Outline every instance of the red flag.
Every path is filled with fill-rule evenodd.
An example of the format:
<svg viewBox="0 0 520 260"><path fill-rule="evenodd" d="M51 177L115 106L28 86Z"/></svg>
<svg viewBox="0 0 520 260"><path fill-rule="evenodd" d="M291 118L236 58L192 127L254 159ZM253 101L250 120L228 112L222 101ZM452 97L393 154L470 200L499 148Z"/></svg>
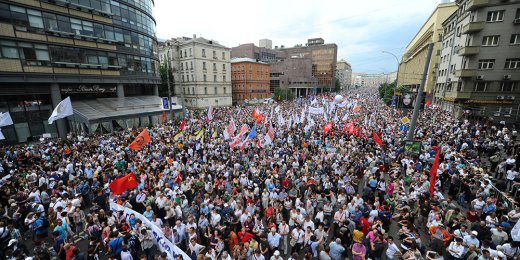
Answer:
<svg viewBox="0 0 520 260"><path fill-rule="evenodd" d="M353 134L355 129L354 128L354 120L351 120L351 121L347 127L347 130L350 135L352 135Z"/></svg>
<svg viewBox="0 0 520 260"><path fill-rule="evenodd" d="M432 100L426 100L425 105L426 107L430 107L432 102L430 101Z"/></svg>
<svg viewBox="0 0 520 260"><path fill-rule="evenodd" d="M180 127L181 131L184 131L185 127L185 121L184 119L181 123Z"/></svg>
<svg viewBox="0 0 520 260"><path fill-rule="evenodd" d="M330 132L330 131L332 128L333 124L332 122L328 122L328 123L324 125L323 130L323 131L325 134L329 132Z"/></svg>
<svg viewBox="0 0 520 260"><path fill-rule="evenodd" d="M163 111L162 116L162 122L164 123L166 120L166 111Z"/></svg>
<svg viewBox="0 0 520 260"><path fill-rule="evenodd" d="M382 147L383 146L383 142L379 136L378 136L376 132L373 132L372 137L374 141L375 142L380 146Z"/></svg>
<svg viewBox="0 0 520 260"><path fill-rule="evenodd" d="M117 179L111 182L109 186L110 189L113 194L117 195L122 193L128 189L133 189L137 187L138 183L135 177L134 173L130 173L125 176Z"/></svg>
<svg viewBox="0 0 520 260"><path fill-rule="evenodd" d="M432 148L436 153L435 159L433 164L430 170L430 195L433 196L434 189L435 185L437 172L439 164L440 154L440 148L436 146L433 146Z"/></svg>
<svg viewBox="0 0 520 260"><path fill-rule="evenodd" d="M147 129L145 128L134 140L129 146L130 149L135 150L140 150L147 144L151 141L149 133Z"/></svg>
<svg viewBox="0 0 520 260"><path fill-rule="evenodd" d="M353 134L357 135L359 138L360 131L359 130L359 126L356 126L353 131Z"/></svg>

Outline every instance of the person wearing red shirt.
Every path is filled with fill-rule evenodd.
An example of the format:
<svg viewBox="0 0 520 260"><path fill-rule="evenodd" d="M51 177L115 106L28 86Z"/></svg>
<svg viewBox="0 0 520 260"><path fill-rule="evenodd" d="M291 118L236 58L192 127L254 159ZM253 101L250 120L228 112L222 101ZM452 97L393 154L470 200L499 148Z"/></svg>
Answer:
<svg viewBox="0 0 520 260"><path fill-rule="evenodd" d="M64 247L66 256L66 260L71 260L73 259L75 246L71 244L67 243Z"/></svg>
<svg viewBox="0 0 520 260"><path fill-rule="evenodd" d="M368 222L368 218L367 214L366 214L359 218L361 219L359 220L362 228L362 232L366 235L369 233L370 229L370 223Z"/></svg>
<svg viewBox="0 0 520 260"><path fill-rule="evenodd" d="M245 227L242 227L241 231L238 232L238 237L241 243L245 243L249 241L252 237L253 239L253 234L252 234L247 231Z"/></svg>

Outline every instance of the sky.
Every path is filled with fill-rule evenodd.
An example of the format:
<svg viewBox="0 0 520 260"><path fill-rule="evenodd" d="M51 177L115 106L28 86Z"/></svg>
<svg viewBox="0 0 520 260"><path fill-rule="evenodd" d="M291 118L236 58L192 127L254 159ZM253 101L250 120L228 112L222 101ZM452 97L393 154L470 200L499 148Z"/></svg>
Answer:
<svg viewBox="0 0 520 260"><path fill-rule="evenodd" d="M255 1L233 0L196 0L192 2L182 2L171 0L155 0L154 15L157 23L156 30L157 38L163 40L183 36L190 37L194 34L201 37L214 40L228 47L234 47L246 43L254 43L258 46L259 39L267 38L272 40L274 46L292 47L296 44L305 44L309 38L323 38L326 43L336 43L338 47L338 60L344 59L351 64L354 72L379 73L389 73L397 70L397 62L393 56L382 52L385 51L393 53L400 58L405 50L406 46L442 0L320 0L316 1L302 0L259 0Z"/></svg>

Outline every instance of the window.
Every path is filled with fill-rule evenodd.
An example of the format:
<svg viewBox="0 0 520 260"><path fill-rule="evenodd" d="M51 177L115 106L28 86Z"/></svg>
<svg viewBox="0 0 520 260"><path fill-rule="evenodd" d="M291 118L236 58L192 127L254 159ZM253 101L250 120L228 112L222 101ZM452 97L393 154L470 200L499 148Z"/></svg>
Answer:
<svg viewBox="0 0 520 260"><path fill-rule="evenodd" d="M227 91L226 87L223 88L224 94L228 93L227 92Z"/></svg>
<svg viewBox="0 0 520 260"><path fill-rule="evenodd" d="M513 34L511 35L510 44L520 44L520 34Z"/></svg>
<svg viewBox="0 0 520 260"><path fill-rule="evenodd" d="M206 62L203 62L203 70L204 70L208 69L206 67Z"/></svg>
<svg viewBox="0 0 520 260"><path fill-rule="evenodd" d="M217 75L214 75L214 82L217 82Z"/></svg>
<svg viewBox="0 0 520 260"><path fill-rule="evenodd" d="M518 82L510 81L503 81L501 85L501 91L504 92L515 92L515 89L517 89Z"/></svg>
<svg viewBox="0 0 520 260"><path fill-rule="evenodd" d="M184 69L184 64L183 63L179 64L181 65L181 71L185 70Z"/></svg>
<svg viewBox="0 0 520 260"><path fill-rule="evenodd" d="M217 51L213 50L213 58L216 59L217 57L216 52Z"/></svg>
<svg viewBox="0 0 520 260"><path fill-rule="evenodd" d="M226 76L224 74L223 78L223 82L226 82Z"/></svg>
<svg viewBox="0 0 520 260"><path fill-rule="evenodd" d="M490 11L488 12L486 21L489 22L498 22L503 21L504 15L504 10L500 10L498 11Z"/></svg>
<svg viewBox="0 0 520 260"><path fill-rule="evenodd" d="M204 87L204 94L207 95L208 94L207 91L207 87Z"/></svg>
<svg viewBox="0 0 520 260"><path fill-rule="evenodd" d="M206 49L202 49L202 57L206 57L205 50Z"/></svg>
<svg viewBox="0 0 520 260"><path fill-rule="evenodd" d="M27 9L29 24L31 27L40 28L44 28L43 24L42 13L39 11L34 10L30 9Z"/></svg>
<svg viewBox="0 0 520 260"><path fill-rule="evenodd" d="M216 63L213 63L213 70L216 71L217 70Z"/></svg>
<svg viewBox="0 0 520 260"><path fill-rule="evenodd" d="M505 64L505 69L520 69L520 58L508 58L510 59L506 59Z"/></svg>
<svg viewBox="0 0 520 260"><path fill-rule="evenodd" d="M187 57L187 53L185 49L184 52L184 57Z"/></svg>
<svg viewBox="0 0 520 260"><path fill-rule="evenodd" d="M225 60L225 52L222 52L222 60Z"/></svg>
<svg viewBox="0 0 520 260"><path fill-rule="evenodd" d="M190 68L192 71L193 67L193 63L194 62L190 61Z"/></svg>
<svg viewBox="0 0 520 260"><path fill-rule="evenodd" d="M222 64L222 68L224 72L226 69L226 65L224 64Z"/></svg>
<svg viewBox="0 0 520 260"><path fill-rule="evenodd" d="M485 36L483 37L482 46L497 46L499 44L499 40L500 36L499 35L495 35L493 36Z"/></svg>
<svg viewBox="0 0 520 260"><path fill-rule="evenodd" d="M488 82L484 82L480 81L482 82L475 82L474 91L477 92L482 92L486 91L487 83Z"/></svg>
<svg viewBox="0 0 520 260"><path fill-rule="evenodd" d="M207 75L203 75L203 81L206 82L207 80Z"/></svg>
<svg viewBox="0 0 520 260"><path fill-rule="evenodd" d="M217 94L218 94L218 91L217 87L214 87L214 93Z"/></svg>
<svg viewBox="0 0 520 260"><path fill-rule="evenodd" d="M1 53L0 57L5 58L10 58L15 59L19 58L18 50L17 50L15 42L9 41L0 41L0 45Z"/></svg>
<svg viewBox="0 0 520 260"><path fill-rule="evenodd" d="M189 48L189 55L191 58L192 54L192 48Z"/></svg>
<svg viewBox="0 0 520 260"><path fill-rule="evenodd" d="M193 86L192 89L192 94L195 94L195 91Z"/></svg>
<svg viewBox="0 0 520 260"><path fill-rule="evenodd" d="M191 77L192 83L194 80L194 75L192 73Z"/></svg>
<svg viewBox="0 0 520 260"><path fill-rule="evenodd" d="M182 75L181 78L182 78L182 82L186 81L184 79L184 75Z"/></svg>
<svg viewBox="0 0 520 260"><path fill-rule="evenodd" d="M478 67L478 69L484 70L485 69L492 69L494 65L495 61L495 59L481 59L483 60L479 60Z"/></svg>

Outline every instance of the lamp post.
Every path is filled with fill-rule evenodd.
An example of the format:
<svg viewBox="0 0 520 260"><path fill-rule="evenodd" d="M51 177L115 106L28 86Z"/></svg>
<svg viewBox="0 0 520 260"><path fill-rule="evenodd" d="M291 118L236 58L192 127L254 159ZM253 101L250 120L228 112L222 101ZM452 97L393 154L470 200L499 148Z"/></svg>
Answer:
<svg viewBox="0 0 520 260"><path fill-rule="evenodd" d="M398 79L399 67L400 61L399 63L399 58L394 53L386 51L382 51L382 53L390 54L391 55L396 59L397 65L396 80L395 79L396 86L396 90L398 86ZM397 103L397 108L398 106L398 101ZM395 92L394 90L394 94L395 96Z"/></svg>
<svg viewBox="0 0 520 260"><path fill-rule="evenodd" d="M170 49L168 49L167 54L167 78L168 96L168 103L170 118L170 120L173 120L173 114L171 98L172 99L170 84L170 80L169 76L170 70Z"/></svg>

